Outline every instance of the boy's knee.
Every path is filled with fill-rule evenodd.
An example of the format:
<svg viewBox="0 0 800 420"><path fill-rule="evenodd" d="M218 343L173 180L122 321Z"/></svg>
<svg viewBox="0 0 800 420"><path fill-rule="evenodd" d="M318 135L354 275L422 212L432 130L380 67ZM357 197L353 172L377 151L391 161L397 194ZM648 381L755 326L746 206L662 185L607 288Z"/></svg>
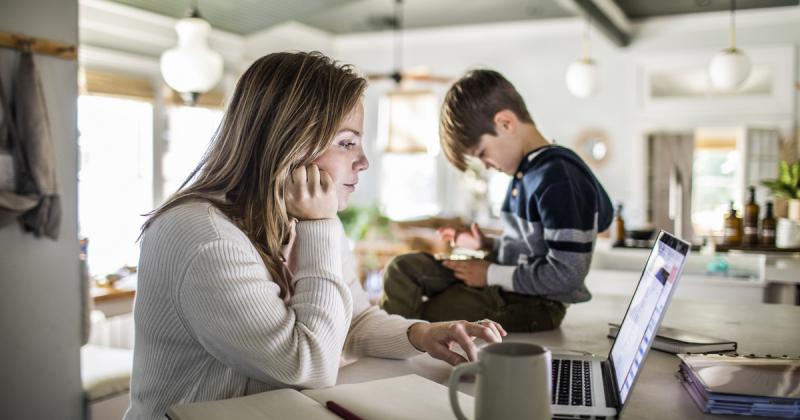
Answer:
<svg viewBox="0 0 800 420"><path fill-rule="evenodd" d="M399 274L412 275L415 270L432 260L428 254L422 253L409 253L396 256L391 259L384 270L384 280L393 279L397 277L393 274Z"/></svg>
<svg viewBox="0 0 800 420"><path fill-rule="evenodd" d="M418 254L404 254L393 257L384 268L383 281L384 292L392 293L405 290L409 287L410 283L414 283L414 278L417 276L413 269L415 262L419 259Z"/></svg>

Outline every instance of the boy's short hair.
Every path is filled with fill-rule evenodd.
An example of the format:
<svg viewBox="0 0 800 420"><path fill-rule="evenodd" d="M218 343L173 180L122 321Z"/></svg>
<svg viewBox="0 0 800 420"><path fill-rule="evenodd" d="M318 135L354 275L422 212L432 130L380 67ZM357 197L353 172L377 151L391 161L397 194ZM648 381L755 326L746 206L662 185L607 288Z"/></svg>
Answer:
<svg viewBox="0 0 800 420"><path fill-rule="evenodd" d="M482 69L469 71L451 87L447 93L441 110L440 141L444 154L452 164L462 171L467 168L466 155L467 151L477 146L483 134L496 135L494 124L494 115L503 110L510 110L523 122L534 123L523 100L513 85L498 72Z"/></svg>

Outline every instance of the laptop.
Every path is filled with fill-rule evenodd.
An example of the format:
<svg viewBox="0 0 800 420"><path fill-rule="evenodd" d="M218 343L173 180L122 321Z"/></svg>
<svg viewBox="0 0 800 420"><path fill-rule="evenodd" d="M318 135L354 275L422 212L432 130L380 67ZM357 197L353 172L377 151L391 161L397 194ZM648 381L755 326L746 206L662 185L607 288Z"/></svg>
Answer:
<svg viewBox="0 0 800 420"><path fill-rule="evenodd" d="M690 244L661 230L647 260L646 264L607 358L552 354L551 403L554 418L602 418L619 416L631 392L670 302L690 252Z"/></svg>

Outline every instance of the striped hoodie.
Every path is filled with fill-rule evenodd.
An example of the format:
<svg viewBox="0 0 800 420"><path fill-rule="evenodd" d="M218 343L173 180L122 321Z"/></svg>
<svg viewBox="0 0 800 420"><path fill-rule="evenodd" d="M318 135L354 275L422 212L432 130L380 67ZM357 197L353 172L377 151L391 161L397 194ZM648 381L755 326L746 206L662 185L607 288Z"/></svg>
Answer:
<svg viewBox="0 0 800 420"><path fill-rule="evenodd" d="M500 286L503 290L529 295L540 295L566 303L589 301L591 295L584 283L590 264L596 235L610 226L613 216L612 204L605 190L584 162L570 149L553 145L538 149L525 156L510 184L502 207L503 235L493 244L497 262L489 267L487 284Z"/></svg>

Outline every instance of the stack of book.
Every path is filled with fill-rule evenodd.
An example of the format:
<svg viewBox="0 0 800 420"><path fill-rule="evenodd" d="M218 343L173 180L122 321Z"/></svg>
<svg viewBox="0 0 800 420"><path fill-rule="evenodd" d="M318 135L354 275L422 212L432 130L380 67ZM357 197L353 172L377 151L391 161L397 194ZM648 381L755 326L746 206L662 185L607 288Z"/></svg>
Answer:
<svg viewBox="0 0 800 420"><path fill-rule="evenodd" d="M701 410L713 414L730 414L790 418L800 417L800 359L783 357L730 356L716 355L677 355L681 360L678 376L684 387Z"/></svg>

